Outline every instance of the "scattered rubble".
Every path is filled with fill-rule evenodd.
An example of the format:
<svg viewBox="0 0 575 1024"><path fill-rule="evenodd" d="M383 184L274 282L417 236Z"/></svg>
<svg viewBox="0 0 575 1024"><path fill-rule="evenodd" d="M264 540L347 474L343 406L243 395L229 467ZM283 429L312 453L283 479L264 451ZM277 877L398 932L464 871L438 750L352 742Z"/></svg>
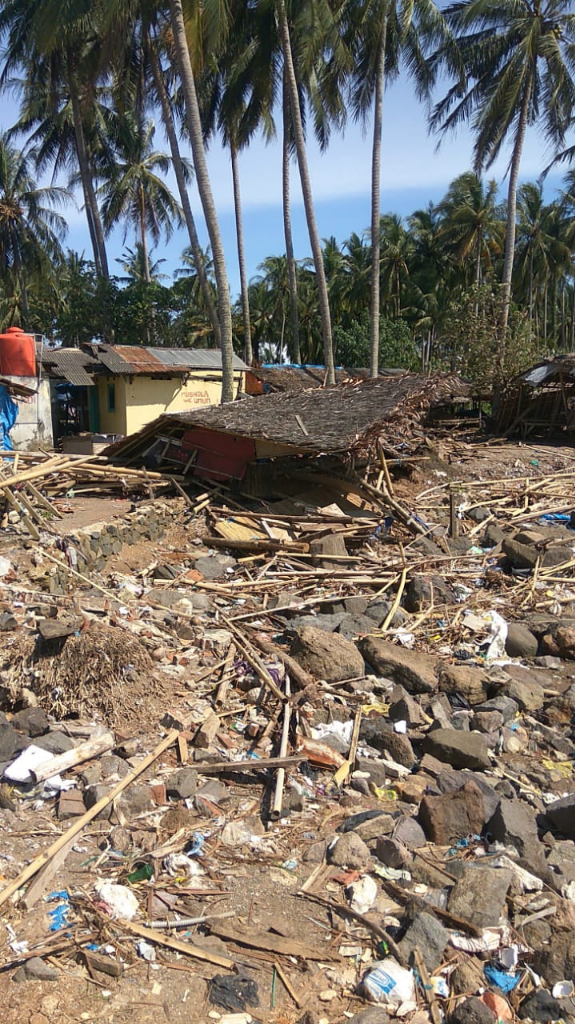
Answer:
<svg viewBox="0 0 575 1024"><path fill-rule="evenodd" d="M517 445L511 474L500 470L508 449L443 440L400 457L389 452L389 437L373 463L356 466L345 493L282 495L269 502L165 470L111 466L108 461L23 456L19 466L6 463L0 484L17 498L25 482L37 482L21 495L36 510L7 519L0 546L7 565L0 581L0 825L0 923L4 1020L37 1023L101 1017L143 1024L159 1013L173 1021L294 1024L381 1024L398 1015L412 1024L491 1024L496 1021L574 1019L575 904L575 533L571 532L572 456ZM66 518L85 499L70 488L102 494L99 517L67 529Z"/></svg>

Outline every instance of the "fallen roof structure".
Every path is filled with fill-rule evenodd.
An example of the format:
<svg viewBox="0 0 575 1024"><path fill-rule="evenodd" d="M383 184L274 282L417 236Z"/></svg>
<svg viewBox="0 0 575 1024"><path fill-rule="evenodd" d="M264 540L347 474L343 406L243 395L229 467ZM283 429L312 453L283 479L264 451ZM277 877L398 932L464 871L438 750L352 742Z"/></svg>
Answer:
<svg viewBox="0 0 575 1024"><path fill-rule="evenodd" d="M513 379L504 393L495 409L495 426L498 433L508 435L519 433L524 438L534 433L545 434L568 432L575 430L575 353L567 353L547 358Z"/></svg>
<svg viewBox="0 0 575 1024"><path fill-rule="evenodd" d="M207 431L263 442L296 452L335 454L366 451L386 438L396 442L419 426L433 407L466 399L469 395L469 386L456 374L436 374L429 376L405 373L401 377L372 379L317 389L309 389L298 394L278 394L246 399L222 406L214 406L161 416L139 433L110 447L106 453L114 456L129 451L132 459L149 449L150 439L168 430L172 433L194 427Z"/></svg>
<svg viewBox="0 0 575 1024"><path fill-rule="evenodd" d="M325 367L320 365L266 365L259 367L252 367L246 375L246 393L251 395L289 392L292 393L324 386L326 377ZM370 370L364 367L358 368L338 367L335 371L336 384L353 381L366 380L370 378ZM385 377L394 376L404 376L405 370L399 369L386 369L380 371L379 376Z"/></svg>

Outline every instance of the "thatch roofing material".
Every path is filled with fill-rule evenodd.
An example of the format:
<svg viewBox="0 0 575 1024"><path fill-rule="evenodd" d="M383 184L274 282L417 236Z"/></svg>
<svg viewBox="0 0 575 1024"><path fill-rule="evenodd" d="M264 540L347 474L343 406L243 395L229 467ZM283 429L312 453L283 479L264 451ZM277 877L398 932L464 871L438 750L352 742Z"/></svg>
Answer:
<svg viewBox="0 0 575 1024"><path fill-rule="evenodd" d="M440 405L469 395L469 387L455 374L438 374L428 377L417 374L405 374L399 377L380 378L304 391L297 394L277 394L248 398L222 406L213 406L188 412L165 415L144 429L147 437L154 432L161 434L163 425L178 423L184 427L200 427L218 432L289 446L309 452L341 453L369 448L373 440L386 435L397 440L409 434L427 414L432 406ZM119 453L127 440L108 448L110 454ZM131 448L134 442L133 437L128 439Z"/></svg>
<svg viewBox="0 0 575 1024"><path fill-rule="evenodd" d="M325 368L321 366L305 366L277 365L271 366L254 367L249 370L253 377L262 382L266 390L264 393L277 392L288 392L292 393L324 386L325 378ZM336 383L340 384L346 381L368 379L370 375L369 370L365 368L337 368L335 372Z"/></svg>

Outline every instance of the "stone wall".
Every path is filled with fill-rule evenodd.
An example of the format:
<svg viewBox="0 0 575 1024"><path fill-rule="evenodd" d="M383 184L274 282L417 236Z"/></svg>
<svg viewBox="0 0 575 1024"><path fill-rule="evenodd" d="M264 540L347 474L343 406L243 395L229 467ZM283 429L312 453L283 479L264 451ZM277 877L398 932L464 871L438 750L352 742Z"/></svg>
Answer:
<svg viewBox="0 0 575 1024"><path fill-rule="evenodd" d="M102 571L110 557L120 553L124 545L131 545L147 541L156 541L165 534L167 526L172 520L174 512L173 506L157 502L152 505L141 506L136 510L113 522L100 522L69 533L63 538L65 549L60 556L62 560L66 560L71 567L84 575L90 576L91 571ZM50 594L62 594L66 592L69 576L65 570L53 565L47 570L47 586Z"/></svg>

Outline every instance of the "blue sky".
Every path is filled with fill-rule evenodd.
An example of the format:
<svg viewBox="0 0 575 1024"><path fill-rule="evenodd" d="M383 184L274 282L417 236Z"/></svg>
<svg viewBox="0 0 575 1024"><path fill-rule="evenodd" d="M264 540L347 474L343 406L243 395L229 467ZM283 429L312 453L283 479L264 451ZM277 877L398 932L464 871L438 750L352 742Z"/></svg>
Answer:
<svg viewBox="0 0 575 1024"><path fill-rule="evenodd" d="M404 77L390 87L385 96L381 212L393 211L405 215L432 200L439 201L451 179L469 168L471 162L472 140L467 130L445 140L437 153L436 138L428 135L424 108L416 101L408 81ZM327 153L321 154L313 141L309 143L308 154L316 214L321 237L334 235L341 243L353 230L361 234L370 222L370 194L371 126L364 132L360 126L350 122L344 136L334 136ZM253 277L265 256L284 252L281 200L281 145L279 140L268 145L256 139L248 151L240 156L240 167L248 274ZM207 156L229 270L230 286L234 295L239 287L231 176L228 155L215 143ZM296 163L292 164L292 190L294 242L296 258L308 256L310 251ZM522 180L534 180L550 160L544 140L532 129L527 136L521 174ZM70 208L66 211L69 227L66 245L92 258L83 210ZM169 242L161 243L153 253L153 258L166 260L162 269L169 275L178 265L179 256L188 239L184 232L178 230ZM123 273L114 260L122 254L123 230L117 229L109 240L111 272ZM8 127L16 119L16 106L10 98L4 98L0 113L2 128ZM199 200L192 188L192 202L203 244L207 244ZM505 189L506 155L489 172ZM550 199L560 185L561 174L549 174L546 186ZM155 143L157 149L168 149L159 120ZM126 245L133 245L133 234L128 232Z"/></svg>

